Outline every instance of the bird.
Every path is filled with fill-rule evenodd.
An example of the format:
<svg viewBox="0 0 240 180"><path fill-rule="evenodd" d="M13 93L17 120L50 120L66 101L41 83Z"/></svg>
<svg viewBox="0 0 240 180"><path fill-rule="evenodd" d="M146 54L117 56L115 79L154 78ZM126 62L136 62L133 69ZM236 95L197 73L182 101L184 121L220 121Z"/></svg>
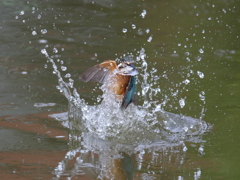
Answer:
<svg viewBox="0 0 240 180"><path fill-rule="evenodd" d="M137 97L136 91L137 89L136 84L136 80L137 80L136 76L138 72L137 68L133 65L133 62L128 61L124 59L121 60L123 61L119 64L112 60L108 60L94 66L85 71L80 77L80 80L84 82L98 82L103 84L106 85L107 89L116 96L117 99L122 100L121 107L119 108L124 109L125 109L129 106L128 105L132 103L136 105Z"/></svg>

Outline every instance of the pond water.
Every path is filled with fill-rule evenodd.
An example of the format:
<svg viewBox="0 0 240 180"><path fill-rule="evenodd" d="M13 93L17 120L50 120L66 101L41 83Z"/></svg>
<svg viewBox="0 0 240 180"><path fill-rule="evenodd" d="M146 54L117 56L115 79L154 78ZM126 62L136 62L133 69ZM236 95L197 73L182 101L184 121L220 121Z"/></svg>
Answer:
<svg viewBox="0 0 240 180"><path fill-rule="evenodd" d="M0 4L1 15L0 34L1 43L0 50L0 140L0 179L51 179L55 180L70 179L115 179L120 180L131 179L138 180L167 179L171 180L202 179L240 179L240 154L240 135L239 130L240 107L239 103L240 97L239 69L240 65L240 11L239 0L212 0L171 1L153 0L147 1L131 0L127 1L113 0L90 1L86 0L7 1L3 0ZM90 67L106 60L112 59L118 62L125 56L132 56L135 60L135 66L139 68L137 84L139 98L137 107L131 105L123 112L109 98L102 95L101 84L80 82L79 76Z"/></svg>

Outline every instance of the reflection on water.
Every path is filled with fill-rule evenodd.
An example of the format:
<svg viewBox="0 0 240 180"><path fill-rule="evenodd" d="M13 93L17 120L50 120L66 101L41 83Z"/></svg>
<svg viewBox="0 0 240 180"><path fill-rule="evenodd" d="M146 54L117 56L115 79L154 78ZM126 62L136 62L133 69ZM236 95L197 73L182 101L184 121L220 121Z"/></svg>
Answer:
<svg viewBox="0 0 240 180"><path fill-rule="evenodd" d="M177 173L178 166L185 166L185 155L188 148L184 144L185 141L189 141L200 145L198 150L200 157L204 152L204 142L201 138L200 134L195 135L191 134L187 134L192 138L180 137L174 132L167 135L170 139L157 140L154 142L144 144L140 143L131 144L127 143L118 143L113 140L111 141L101 139L92 133L90 132L83 132L73 127L80 127L78 126L71 126L69 137L69 147L70 151L67 152L64 158L55 169L54 173L57 177L53 179L58 179L62 177L72 177L85 174L89 177L101 179L133 179L133 177L143 179L153 179L168 176L172 176L173 171L177 175L183 178L182 173ZM80 124L79 119L70 118L68 119L67 113L63 113L59 114L50 115L62 122L64 126L69 126L69 124ZM197 180L201 175L195 175L190 176ZM206 126L201 133L206 132ZM198 170L201 174L201 170L199 168ZM129 138L125 138L126 142ZM167 168L171 166L171 170Z"/></svg>

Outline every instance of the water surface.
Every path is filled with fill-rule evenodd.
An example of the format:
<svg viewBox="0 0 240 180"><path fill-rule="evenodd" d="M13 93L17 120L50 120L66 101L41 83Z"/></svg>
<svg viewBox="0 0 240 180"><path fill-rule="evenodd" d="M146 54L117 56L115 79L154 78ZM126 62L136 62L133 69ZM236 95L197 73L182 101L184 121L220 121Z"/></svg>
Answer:
<svg viewBox="0 0 240 180"><path fill-rule="evenodd" d="M2 179L110 179L114 177L120 179L239 179L239 124L239 61L240 55L239 26L239 0L203 1L120 1L116 0L92 1L1 1L0 6L1 14L0 37L1 41L0 52L0 104L1 164L0 171ZM138 80L139 100L137 109L130 107L123 115L126 121L116 119L117 109L104 119L105 113L96 120L93 111L97 116L100 110L101 94L100 85L95 83L84 83L79 81L79 75L92 66L105 60L117 59L130 54L136 59L136 66L142 67ZM52 62L56 63L58 71L54 70ZM44 48L48 54L47 58L42 52ZM62 79L55 74L60 71ZM70 89L64 94L59 91Z"/></svg>

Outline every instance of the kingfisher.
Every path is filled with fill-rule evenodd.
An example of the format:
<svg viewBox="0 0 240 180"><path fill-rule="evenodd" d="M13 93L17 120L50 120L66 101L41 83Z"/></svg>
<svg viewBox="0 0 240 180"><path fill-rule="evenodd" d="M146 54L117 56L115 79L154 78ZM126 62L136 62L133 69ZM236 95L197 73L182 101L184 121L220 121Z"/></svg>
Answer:
<svg viewBox="0 0 240 180"><path fill-rule="evenodd" d="M98 82L104 84L110 92L114 94L118 100L122 100L121 107L121 109L126 109L130 103L134 103L136 105L137 96L136 91L137 90L136 83L136 76L138 72L136 68L133 64L133 63L124 59L121 62L118 66L116 62L112 60L108 60L94 66L87 70L80 76L80 80L84 82Z"/></svg>

